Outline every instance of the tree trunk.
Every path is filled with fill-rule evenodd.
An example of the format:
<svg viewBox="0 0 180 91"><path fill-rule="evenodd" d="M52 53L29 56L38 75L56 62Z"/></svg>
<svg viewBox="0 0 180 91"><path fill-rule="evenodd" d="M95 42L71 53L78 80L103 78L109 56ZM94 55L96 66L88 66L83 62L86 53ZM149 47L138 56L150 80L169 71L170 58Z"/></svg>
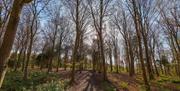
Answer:
<svg viewBox="0 0 180 91"><path fill-rule="evenodd" d="M78 47L79 36L78 32L76 36L75 45L73 51L73 55L72 60L73 64L72 62L72 68L71 79L71 83L75 82L74 75L75 77L75 63L77 59Z"/></svg>
<svg viewBox="0 0 180 91"><path fill-rule="evenodd" d="M136 5L136 1L134 0L132 0L133 9L134 13L134 15L133 20L134 18L135 27L137 36L139 51L139 59L141 63L141 68L143 73L143 77L146 88L147 91L150 91L150 85L149 85L146 73L145 64L144 65L143 54L142 46L141 43L142 45L141 40L141 31L139 31L143 28L140 26L141 21L140 23L138 19L140 18L139 15L138 9Z"/></svg>
<svg viewBox="0 0 180 91"><path fill-rule="evenodd" d="M141 67L143 72L143 76L146 87L147 91L150 91L150 88L147 78L145 66L143 58L142 48L141 43L141 39L139 35L139 32L137 36L138 36L138 39L139 50L139 54L140 58L139 56L140 59L139 59L141 63Z"/></svg>
<svg viewBox="0 0 180 91"><path fill-rule="evenodd" d="M74 80L75 76L74 78L75 74L75 64L78 58L79 50L78 52L79 48L80 36L81 35L79 25L80 25L79 18L79 11L80 1L78 0L76 0L76 21L75 19L76 25L76 34L75 45L73 50L72 61L73 62L72 65L71 79L70 83L71 81L71 85L74 81L75 83L75 78Z"/></svg>
<svg viewBox="0 0 180 91"><path fill-rule="evenodd" d="M66 71L67 66L68 54L68 49L65 48L65 53L64 64L64 68Z"/></svg>
<svg viewBox="0 0 180 91"><path fill-rule="evenodd" d="M23 50L23 48L21 48L20 53L19 53L17 61L15 67L14 71L17 71L18 67L18 66L20 63L21 57Z"/></svg>
<svg viewBox="0 0 180 91"><path fill-rule="evenodd" d="M62 41L62 37L61 35L60 39L59 43L60 41L59 46L58 50L59 48L58 53L58 61L56 70L58 73L59 66L61 66L62 65L61 60L62 62L61 57L61 49Z"/></svg>
<svg viewBox="0 0 180 91"><path fill-rule="evenodd" d="M32 50L33 40L32 34L31 32L31 37L29 46L27 55L27 59L25 63L24 71L24 75L23 79L25 79L26 80L28 76L28 68L29 62L31 58L31 54Z"/></svg>
<svg viewBox="0 0 180 91"><path fill-rule="evenodd" d="M60 64L61 64L61 58L58 57L58 61L56 69L56 72L58 72Z"/></svg>
<svg viewBox="0 0 180 91"><path fill-rule="evenodd" d="M26 60L26 52L27 48L26 46L23 50L23 54L22 63L22 69L21 69L23 73L24 69Z"/></svg>
<svg viewBox="0 0 180 91"><path fill-rule="evenodd" d="M100 20L99 24L100 22L99 33L100 44L100 48L101 52L100 50L103 64L103 79L106 80L107 80L107 77L106 66L104 54L104 50L103 41L102 28L103 30L102 26L103 22L103 13L104 7L103 9L104 1L105 0L100 0Z"/></svg>
<svg viewBox="0 0 180 91"><path fill-rule="evenodd" d="M113 71L112 62L112 55L111 48L109 52L110 65L111 73Z"/></svg>
<svg viewBox="0 0 180 91"><path fill-rule="evenodd" d="M147 38L144 33L143 30L141 31L144 43L145 51L146 59L147 69L149 74L149 78L150 80L154 79L154 77L152 68L151 63L149 59L151 59L149 57L149 53L147 41Z"/></svg>
<svg viewBox="0 0 180 91"><path fill-rule="evenodd" d="M92 60L93 72L95 72L95 65L96 57L95 50L94 48L92 55L93 60L92 58Z"/></svg>
<svg viewBox="0 0 180 91"><path fill-rule="evenodd" d="M118 62L118 57L117 48L116 41L113 42L115 42L114 45L114 56L116 68L116 72L117 74L119 70L117 69L119 69L118 66L119 65Z"/></svg>
<svg viewBox="0 0 180 91"><path fill-rule="evenodd" d="M10 55L10 50L11 52L12 47L15 37L17 29L18 23L20 18L20 14L24 3L23 4L21 0L14 0L12 8L11 13L8 24L7 25L7 29L4 36L4 39L0 48L0 56L1 54L0 59L0 89L1 87L5 76L6 70L5 70L6 68L6 63Z"/></svg>
<svg viewBox="0 0 180 91"><path fill-rule="evenodd" d="M53 62L54 56L54 51L56 40L57 33L58 29L58 27L59 26L55 25L55 31L53 37L52 43L52 47L51 52L52 54L49 61L48 70L48 74L51 70L52 71ZM55 21L55 23L56 23L56 22Z"/></svg>
<svg viewBox="0 0 180 91"><path fill-rule="evenodd" d="M132 73L131 72L131 64L129 56L130 53L129 52L128 42L126 38L125 40L125 46L126 58L126 64L128 64L126 68L127 70L128 68L127 72L128 70L130 77Z"/></svg>
<svg viewBox="0 0 180 91"><path fill-rule="evenodd" d="M128 41L129 50L130 64L130 76L134 76L135 74L134 64L134 60L132 48L129 38Z"/></svg>

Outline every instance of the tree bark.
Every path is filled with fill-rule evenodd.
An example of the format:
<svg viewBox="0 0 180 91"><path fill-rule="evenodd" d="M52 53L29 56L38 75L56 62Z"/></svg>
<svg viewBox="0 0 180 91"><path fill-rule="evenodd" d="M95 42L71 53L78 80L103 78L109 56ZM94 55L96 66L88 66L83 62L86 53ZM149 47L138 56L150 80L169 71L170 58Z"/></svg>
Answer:
<svg viewBox="0 0 180 91"><path fill-rule="evenodd" d="M62 35L61 35L59 43L58 52L58 61L56 70L58 73L59 66L61 66L62 65L61 60L62 62L61 57L61 53L62 41Z"/></svg>
<svg viewBox="0 0 180 91"><path fill-rule="evenodd" d="M109 48L110 52L109 50L109 55L110 65L111 73L113 71L112 62L112 53L111 48Z"/></svg>
<svg viewBox="0 0 180 91"><path fill-rule="evenodd" d="M141 31L144 45L145 49L146 60L147 68L149 74L149 78L150 80L154 79L153 71L152 68L151 63L149 59L150 59L149 52L148 48L147 37L144 33L144 30L142 25L141 23L142 30ZM140 22L142 22L141 20Z"/></svg>
<svg viewBox="0 0 180 91"><path fill-rule="evenodd" d="M133 55L132 46L130 42L130 39L128 39L129 52L130 62L130 76L134 76L135 74L134 63L134 59Z"/></svg>
<svg viewBox="0 0 180 91"><path fill-rule="evenodd" d="M17 71L18 67L18 66L20 63L21 57L23 50L23 48L21 48L20 53L19 53L17 61L15 67L14 71Z"/></svg>
<svg viewBox="0 0 180 91"><path fill-rule="evenodd" d="M104 2L103 4L104 0L100 0L100 23L99 32L100 46L101 52L100 50L103 64L103 79L106 80L107 80L107 77L106 66L104 54L104 50L103 41L102 29L103 19L103 13L104 7L103 9Z"/></svg>
<svg viewBox="0 0 180 91"><path fill-rule="evenodd" d="M146 73L145 64L144 65L143 55L142 47L141 43L142 45L141 41L142 37L141 39L141 31L139 31L143 28L140 26L140 23L138 19L140 18L139 15L138 9L136 5L136 1L134 0L132 0L133 9L134 13L133 19L135 24L135 27L137 36L139 51L139 59L141 63L141 68L143 73L143 77L146 88L147 91L150 91L150 85L149 85Z"/></svg>
<svg viewBox="0 0 180 91"><path fill-rule="evenodd" d="M76 81L75 80L74 78L76 77L74 77L75 75L75 63L77 60L78 59L77 56L79 54L78 51L79 46L80 36L79 22L79 7L80 3L79 0L76 0L76 34L75 45L73 51L72 60L71 58L72 62L72 67L71 78L71 82L70 80L71 84Z"/></svg>
<svg viewBox="0 0 180 91"><path fill-rule="evenodd" d="M24 4L27 3L28 3L31 1L27 2L27 0L24 1L20 0L14 0L11 13L8 24L7 25L7 29L4 36L4 39L0 48L0 56L1 54L0 59L0 84L1 82L0 87L1 87L3 82L3 78L4 78L6 71L5 73L6 69L5 71L6 67L6 63L9 57L15 37L17 29L18 23L20 18L20 14Z"/></svg>
<svg viewBox="0 0 180 91"><path fill-rule="evenodd" d="M119 65L118 62L118 54L117 49L118 51L117 45L116 38L114 41L114 56L116 68L116 72L117 74L119 70L118 65Z"/></svg>

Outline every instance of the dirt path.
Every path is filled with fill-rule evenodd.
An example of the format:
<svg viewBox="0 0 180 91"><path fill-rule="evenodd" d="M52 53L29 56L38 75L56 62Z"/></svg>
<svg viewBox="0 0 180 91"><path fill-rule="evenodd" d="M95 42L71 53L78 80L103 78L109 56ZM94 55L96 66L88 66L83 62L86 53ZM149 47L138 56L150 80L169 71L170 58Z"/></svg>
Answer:
<svg viewBox="0 0 180 91"><path fill-rule="evenodd" d="M75 77L75 81L77 82L66 91L139 91L138 85L137 82L134 78L130 78L130 77L124 74L108 74L108 80L109 80L108 82L104 82L102 78L103 77L102 74L98 73L94 73L94 75L92 72L88 71L83 71L80 73L81 72L76 72ZM128 85L127 89L122 88L120 84L122 84L120 83L124 82L128 83ZM109 89L110 88L112 89Z"/></svg>
<svg viewBox="0 0 180 91"><path fill-rule="evenodd" d="M134 79L137 77L131 77L127 74L121 73L110 73L106 76L108 76L108 81L103 81L103 75L100 73L94 73L90 71L83 71L81 72L77 71L75 75L75 83L66 90L67 91L141 91L142 89L143 82L139 82L141 81ZM60 72L60 78L66 79L70 79L70 71L66 71L62 70ZM163 91L159 87L154 84L151 83L151 91ZM163 88L171 89L169 90L171 91L179 91L172 87L177 85L175 85L168 87L163 86ZM122 84L125 83L124 85ZM169 91L168 89L167 91Z"/></svg>
<svg viewBox="0 0 180 91"><path fill-rule="evenodd" d="M111 83L117 87L118 91L139 91L139 89L137 80L135 80L132 76L132 78L127 75L123 74L110 73L112 74L108 74L108 78ZM123 84L124 83L124 85L120 85ZM123 86L125 87L122 87Z"/></svg>
<svg viewBox="0 0 180 91"><path fill-rule="evenodd" d="M104 91L101 85L102 80L101 76L102 78L101 74L95 73L94 75L92 72L88 71L82 71L81 73L79 72L76 73L75 80L77 82L66 91Z"/></svg>
<svg viewBox="0 0 180 91"><path fill-rule="evenodd" d="M131 77L127 74L121 73L116 74L118 73L110 73L109 75L108 73L108 78L111 83L117 87L118 91L141 91L142 89L143 81L139 81L134 78L136 77ZM177 89L178 85L179 84L167 83L163 85L159 86L158 87L157 83L152 83L151 81L151 91L180 91ZM119 84L125 83L123 82L127 83L126 89L122 89L122 86Z"/></svg>

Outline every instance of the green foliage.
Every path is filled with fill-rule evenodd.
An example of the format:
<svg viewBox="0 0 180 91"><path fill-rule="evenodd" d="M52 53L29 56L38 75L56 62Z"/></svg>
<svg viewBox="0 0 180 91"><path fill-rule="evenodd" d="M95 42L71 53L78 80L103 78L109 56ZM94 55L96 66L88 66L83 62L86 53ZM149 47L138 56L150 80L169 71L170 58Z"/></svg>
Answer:
<svg viewBox="0 0 180 91"><path fill-rule="evenodd" d="M103 82L102 83L102 84L104 91L116 91L116 87L115 89L109 82L105 81Z"/></svg>
<svg viewBox="0 0 180 91"><path fill-rule="evenodd" d="M23 81L22 76L23 78L23 73L21 72L15 72L11 71L6 73L8 74L6 76L2 87L3 91L22 91L23 86L30 86L31 84L32 83L28 81L30 80L26 81Z"/></svg>
<svg viewBox="0 0 180 91"><path fill-rule="evenodd" d="M157 83L159 91L172 91L166 88L163 87L165 86L169 83L180 84L180 79L175 77L165 76L164 75L160 76L160 77L157 81ZM180 89L178 88L180 87L176 86L177 89Z"/></svg>
<svg viewBox="0 0 180 91"><path fill-rule="evenodd" d="M140 88L140 91L146 91L146 89L144 85L139 85L138 88Z"/></svg>
<svg viewBox="0 0 180 91"><path fill-rule="evenodd" d="M3 84L2 89L0 89L0 90L7 91L64 91L65 87L67 87L67 84L69 84L65 81L61 81L57 78L59 77L58 74L53 73L49 74L48 74L45 72L32 72L30 75L28 80L23 80L23 73L21 72L15 72L12 71L8 72L5 78L5 80ZM55 90L56 88L58 90ZM55 89L53 89L54 87Z"/></svg>
<svg viewBox="0 0 180 91"><path fill-rule="evenodd" d="M175 77L164 76L160 76L160 79L157 80L157 82L161 83L172 82L170 83L180 84L180 79Z"/></svg>
<svg viewBox="0 0 180 91"><path fill-rule="evenodd" d="M166 82L170 81L170 78L169 77L161 76L161 78L157 81L161 83L162 82Z"/></svg>
<svg viewBox="0 0 180 91"><path fill-rule="evenodd" d="M180 84L180 79L172 79L171 82L173 83Z"/></svg>
<svg viewBox="0 0 180 91"><path fill-rule="evenodd" d="M161 86L156 87L158 88L154 88L155 90L156 91L172 91L168 89ZM145 85L139 85L140 91L146 91ZM154 90L152 89L151 89L152 91Z"/></svg>
<svg viewBox="0 0 180 91"><path fill-rule="evenodd" d="M60 82L56 81L51 81L51 82L39 85L38 87L37 85L37 91L64 91L64 86L63 82L59 81Z"/></svg>
<svg viewBox="0 0 180 91"><path fill-rule="evenodd" d="M123 81L119 83L120 87L124 89L127 89L128 87L128 83L127 82L123 82Z"/></svg>
<svg viewBox="0 0 180 91"><path fill-rule="evenodd" d="M169 89L165 88L161 86L158 88L158 91L172 91Z"/></svg>

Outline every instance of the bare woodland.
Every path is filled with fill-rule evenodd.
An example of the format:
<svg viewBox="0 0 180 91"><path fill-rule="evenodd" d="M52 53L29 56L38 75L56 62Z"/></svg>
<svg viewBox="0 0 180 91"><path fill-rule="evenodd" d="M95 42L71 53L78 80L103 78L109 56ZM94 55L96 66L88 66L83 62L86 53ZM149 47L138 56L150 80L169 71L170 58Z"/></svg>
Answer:
<svg viewBox="0 0 180 91"><path fill-rule="evenodd" d="M180 0L0 0L0 82L0 90L5 91L76 91L145 91L180 91ZM28 85L32 83L34 85Z"/></svg>

